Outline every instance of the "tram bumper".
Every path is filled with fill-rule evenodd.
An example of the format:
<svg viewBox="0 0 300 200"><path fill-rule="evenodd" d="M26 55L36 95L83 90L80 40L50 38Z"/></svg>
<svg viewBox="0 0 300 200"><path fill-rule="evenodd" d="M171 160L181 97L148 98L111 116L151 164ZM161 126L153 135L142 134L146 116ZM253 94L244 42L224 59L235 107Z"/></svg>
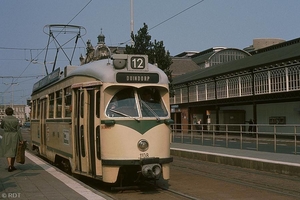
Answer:
<svg viewBox="0 0 300 200"><path fill-rule="evenodd" d="M161 171L161 166L158 164L146 164L148 165L143 165L142 168L142 172L143 176L150 179L154 178L156 179L160 177L161 173L162 169Z"/></svg>
<svg viewBox="0 0 300 200"><path fill-rule="evenodd" d="M166 163L172 162L173 160L172 156L171 158L161 159L157 157L152 157L154 158L144 158L140 160L140 162L142 169L141 171L143 176L150 179L158 179L162 173L162 169L161 164Z"/></svg>
<svg viewBox="0 0 300 200"><path fill-rule="evenodd" d="M165 180L169 180L169 163L173 162L173 157L162 158L156 157L152 157L148 158L142 158L139 160L107 160L103 159L102 161L103 169L103 180L107 182L111 182L112 183L116 181L117 177L117 170L118 172L120 167L130 168L132 166L140 166L139 172L143 177L151 179L156 179L160 178L161 174ZM112 178L113 175L107 175L109 174L114 174L116 175Z"/></svg>

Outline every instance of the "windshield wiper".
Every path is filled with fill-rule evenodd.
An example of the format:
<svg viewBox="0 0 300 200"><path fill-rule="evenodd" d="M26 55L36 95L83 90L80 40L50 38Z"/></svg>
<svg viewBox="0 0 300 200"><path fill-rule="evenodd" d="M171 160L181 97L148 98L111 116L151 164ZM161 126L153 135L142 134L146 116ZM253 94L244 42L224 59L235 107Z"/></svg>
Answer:
<svg viewBox="0 0 300 200"><path fill-rule="evenodd" d="M160 119L156 112L144 101L142 100L140 100L145 107L154 115L157 121L161 120Z"/></svg>
<svg viewBox="0 0 300 200"><path fill-rule="evenodd" d="M115 113L119 114L126 117L132 118L139 122L141 120L137 119L139 118L133 117L122 112L115 110L111 109L109 110Z"/></svg>

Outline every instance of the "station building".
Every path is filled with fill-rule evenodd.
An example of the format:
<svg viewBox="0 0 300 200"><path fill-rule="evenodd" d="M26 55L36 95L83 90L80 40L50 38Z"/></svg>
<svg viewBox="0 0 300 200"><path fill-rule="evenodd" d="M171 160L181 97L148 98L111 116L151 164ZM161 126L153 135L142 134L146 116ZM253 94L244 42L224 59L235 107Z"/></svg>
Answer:
<svg viewBox="0 0 300 200"><path fill-rule="evenodd" d="M196 52L192 54L182 53L177 57L187 57L198 65L198 69L187 72L173 77L175 96L171 98L171 115L176 124L193 124L200 119L203 124L244 124L251 119L257 124L300 124L300 38L297 39L286 41L279 39L254 39L253 45L242 50L222 47L212 48L202 52Z"/></svg>
<svg viewBox="0 0 300 200"><path fill-rule="evenodd" d="M14 106L8 105L0 105L0 123L5 116L6 116L5 109L8 107L12 107L14 111L14 115L12 115L19 119L19 122L21 126L26 120L25 105L12 105Z"/></svg>

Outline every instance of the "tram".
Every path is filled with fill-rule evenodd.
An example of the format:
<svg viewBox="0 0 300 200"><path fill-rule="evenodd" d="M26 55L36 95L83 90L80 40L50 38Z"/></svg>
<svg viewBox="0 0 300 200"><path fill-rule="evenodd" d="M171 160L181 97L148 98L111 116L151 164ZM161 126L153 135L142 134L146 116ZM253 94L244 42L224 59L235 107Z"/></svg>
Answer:
<svg viewBox="0 0 300 200"><path fill-rule="evenodd" d="M148 63L148 56L141 55L113 54L110 58L99 60L78 66L69 65L62 70L58 68L39 81L34 84L31 99L32 104L31 113L31 129L32 149L37 151L40 155L55 163L63 165L73 173L98 179L108 183L116 183L127 179L132 180L158 179L161 177L167 181L170 176L170 163L174 160L170 155L171 130L169 125L173 122L170 117L170 109L168 79L164 72L154 65Z"/></svg>

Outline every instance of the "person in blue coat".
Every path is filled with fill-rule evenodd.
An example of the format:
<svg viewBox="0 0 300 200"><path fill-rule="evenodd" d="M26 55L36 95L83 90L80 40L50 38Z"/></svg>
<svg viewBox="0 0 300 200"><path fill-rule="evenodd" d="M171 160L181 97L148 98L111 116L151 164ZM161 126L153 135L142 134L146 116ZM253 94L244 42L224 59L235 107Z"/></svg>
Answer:
<svg viewBox="0 0 300 200"><path fill-rule="evenodd" d="M11 107L7 107L9 108L6 108L5 112L7 116L3 118L1 123L1 127L4 131L2 138L2 140L0 146L0 156L2 157L6 157L8 162L8 171L10 172L17 169L14 166L15 159L17 152L17 147L19 143L23 144L23 139L21 133L20 124L19 126L19 121L16 117L12 116L14 111Z"/></svg>

